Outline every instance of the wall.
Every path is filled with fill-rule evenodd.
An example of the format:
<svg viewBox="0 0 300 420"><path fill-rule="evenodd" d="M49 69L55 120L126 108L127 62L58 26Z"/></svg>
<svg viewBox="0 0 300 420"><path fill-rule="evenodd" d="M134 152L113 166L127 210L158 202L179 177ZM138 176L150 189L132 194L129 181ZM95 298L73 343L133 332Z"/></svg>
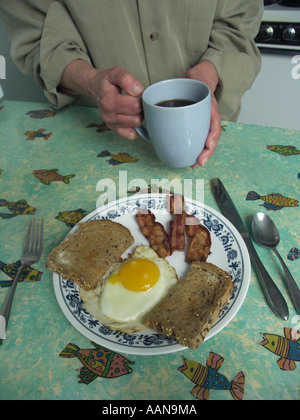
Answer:
<svg viewBox="0 0 300 420"><path fill-rule="evenodd" d="M8 36L5 27L0 17L0 55L5 58L6 74L6 79L1 79L1 85L6 99L15 100L27 101L32 102L47 102L47 100L43 94L42 89L32 80L20 72L20 71L12 61L10 57L10 44Z"/></svg>

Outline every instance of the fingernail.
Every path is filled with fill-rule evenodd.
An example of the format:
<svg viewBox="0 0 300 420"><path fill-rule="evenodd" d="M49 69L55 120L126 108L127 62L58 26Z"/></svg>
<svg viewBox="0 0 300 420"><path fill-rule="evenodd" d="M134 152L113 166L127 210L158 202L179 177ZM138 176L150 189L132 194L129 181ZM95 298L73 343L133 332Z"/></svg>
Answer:
<svg viewBox="0 0 300 420"><path fill-rule="evenodd" d="M128 136L129 140L135 140L137 135L135 130L131 131L129 134L129 138Z"/></svg>
<svg viewBox="0 0 300 420"><path fill-rule="evenodd" d="M207 162L208 158L204 158L201 163L202 168Z"/></svg>
<svg viewBox="0 0 300 420"><path fill-rule="evenodd" d="M142 93L142 89L140 85L136 83L132 85L131 88L131 92L135 95L140 95Z"/></svg>

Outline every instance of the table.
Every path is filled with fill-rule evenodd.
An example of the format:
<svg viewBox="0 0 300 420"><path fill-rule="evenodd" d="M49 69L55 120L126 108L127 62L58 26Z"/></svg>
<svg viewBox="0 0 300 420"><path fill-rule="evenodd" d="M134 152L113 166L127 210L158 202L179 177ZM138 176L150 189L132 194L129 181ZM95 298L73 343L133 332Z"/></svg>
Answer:
<svg viewBox="0 0 300 420"><path fill-rule="evenodd" d="M220 212L209 185L212 178L219 177L225 185L246 224L258 210L268 213L276 223L281 235L281 241L278 249L299 285L300 218L297 204L279 209L278 197L273 197L275 205L272 209L262 206L273 192L300 201L300 132L289 130L227 122L222 123L222 135L216 152L204 168L171 169L161 163L148 143L141 139L131 142L106 129L97 109L72 106L55 113L44 104L6 101L0 112L0 135L1 143L0 166L0 223L1 227L0 266L0 302L4 301L21 253L23 239L30 219L35 216L43 218L45 223L45 241L42 257L21 280L16 292L6 338L0 348L0 399L25 400L109 400L183 401L196 403L198 398L190 393L195 385L178 370L182 363L182 357L205 365L210 353L220 355L224 360L219 372L231 381L239 371L245 375L244 400L298 400L300 396L300 365L295 361L295 370L282 370L277 363L279 356L260 345L262 332L284 337L284 327L300 330L300 321L291 302L279 263L272 252L255 244L258 253L287 300L291 316L286 323L276 316L269 307L253 269L248 294L240 310L228 326L197 349L155 356L122 355L134 363L130 374L111 379L99 377L88 384L79 382L77 369L83 366L77 357L68 359L59 356L70 342L80 349L93 349L93 345L69 323L57 303L53 289L52 273L45 268L46 256L69 232L73 222L93 211L101 194L95 189L99 180L110 179L117 183L120 171L126 171L128 181L138 177L149 181L153 178L204 180L204 203ZM209 396L211 400L232 400L231 392L211 389ZM250 190L257 193L256 200L245 200Z"/></svg>

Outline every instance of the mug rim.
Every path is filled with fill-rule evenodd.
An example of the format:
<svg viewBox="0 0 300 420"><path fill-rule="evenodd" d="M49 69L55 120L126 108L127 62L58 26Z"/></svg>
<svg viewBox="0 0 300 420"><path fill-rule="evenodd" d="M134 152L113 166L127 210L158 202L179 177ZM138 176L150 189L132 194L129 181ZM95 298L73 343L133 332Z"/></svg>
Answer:
<svg viewBox="0 0 300 420"><path fill-rule="evenodd" d="M183 78L172 78L174 79L169 79L160 81L153 84L147 87L144 91L142 95L142 99L146 104L150 106L157 107L157 105L152 103L148 101L146 97L148 92L150 92L159 85L165 85L180 81L186 84L194 84L199 86L203 86L207 89L206 93L204 97L201 101L196 102L195 104L189 105L189 108L192 107L196 106L206 100L207 100L210 95L211 91L207 84L204 83L204 82L193 79ZM176 109L186 108L186 106L182 106L180 107L176 107ZM168 110L173 109L174 111L174 108L163 108L161 109Z"/></svg>

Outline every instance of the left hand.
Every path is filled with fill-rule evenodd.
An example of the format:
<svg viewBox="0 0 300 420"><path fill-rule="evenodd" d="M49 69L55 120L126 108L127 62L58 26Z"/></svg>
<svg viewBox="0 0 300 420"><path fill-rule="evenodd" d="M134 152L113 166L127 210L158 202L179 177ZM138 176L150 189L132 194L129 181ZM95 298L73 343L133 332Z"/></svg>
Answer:
<svg viewBox="0 0 300 420"><path fill-rule="evenodd" d="M219 82L218 74L215 67L211 62L207 61L203 61L192 68L182 77L198 80L203 82L208 85L211 91L211 115L210 130L208 136L206 140L205 148L198 158L196 163L197 164L193 165L193 169L199 165L204 166L207 161L213 154L217 146L222 133L221 126L221 117L218 110L218 104L214 94Z"/></svg>

